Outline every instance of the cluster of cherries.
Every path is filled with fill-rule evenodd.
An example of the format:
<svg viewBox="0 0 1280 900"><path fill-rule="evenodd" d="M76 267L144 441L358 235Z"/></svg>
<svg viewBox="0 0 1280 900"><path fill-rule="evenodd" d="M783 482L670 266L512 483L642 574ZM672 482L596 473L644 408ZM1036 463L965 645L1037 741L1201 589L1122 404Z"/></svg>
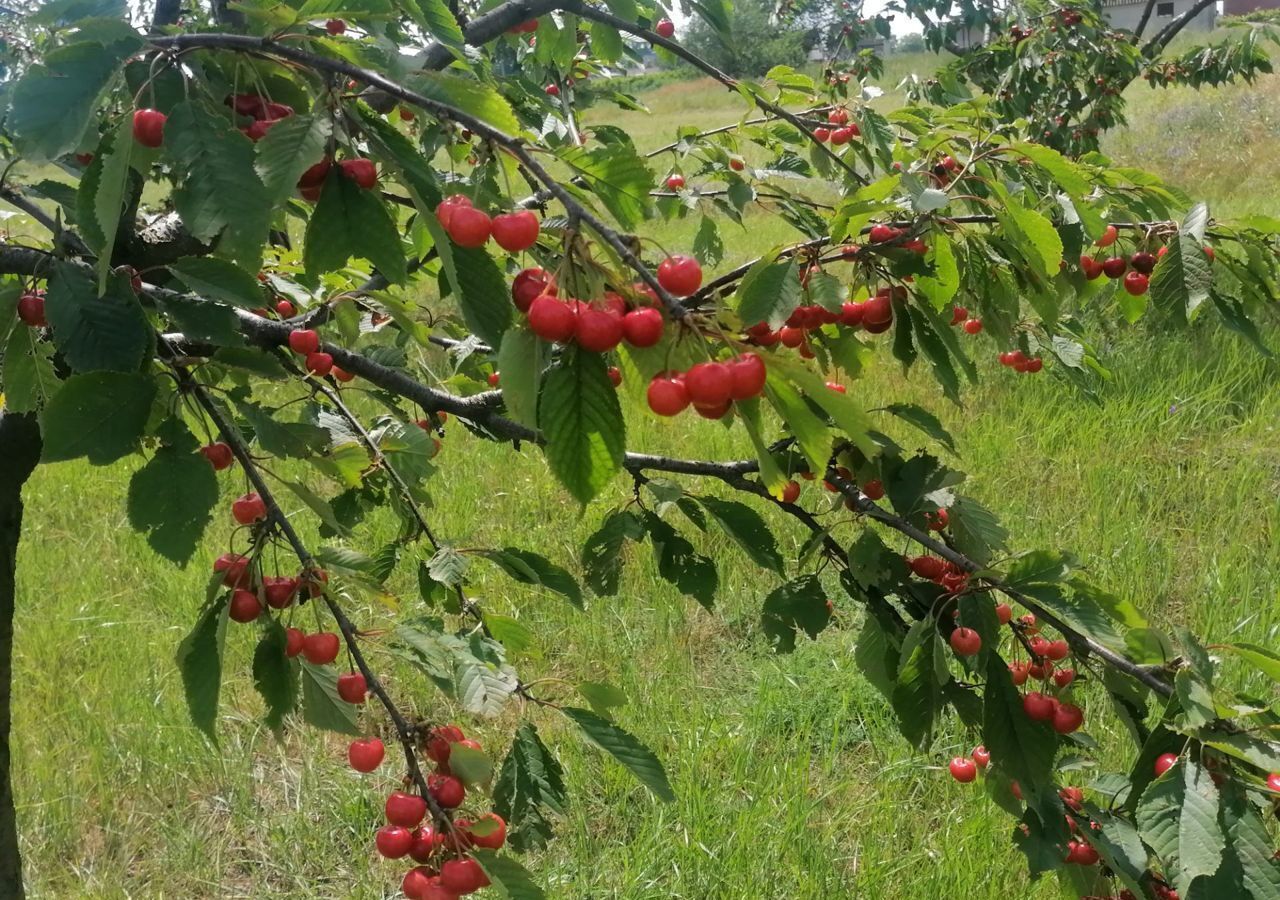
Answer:
<svg viewBox="0 0 1280 900"><path fill-rule="evenodd" d="M814 129L812 133L815 140L822 142L830 141L834 145L841 145L849 143L853 138L861 136L860 129L856 122L850 122L848 109L842 108L837 108L828 112L827 120L834 128L819 127Z"/></svg>
<svg viewBox="0 0 1280 900"><path fill-rule="evenodd" d="M294 109L286 104L271 102L257 94L234 94L227 97L224 102L233 109L238 116L251 118L253 122L239 129L255 143L265 137L271 127L294 114Z"/></svg>
<svg viewBox="0 0 1280 900"><path fill-rule="evenodd" d="M490 217L487 213L474 207L471 198L458 194L446 198L437 205L436 215L441 225L455 243L465 248L478 248L484 246L491 237L500 247L509 252L519 252L530 248L537 240L540 230L540 223L535 213L528 210L519 210Z"/></svg>
<svg viewBox="0 0 1280 900"><path fill-rule="evenodd" d="M970 318L968 309L958 305L953 307L953 317L950 323L951 327L960 326L968 335L978 335L983 329L983 324L980 318Z"/></svg>
<svg viewBox="0 0 1280 900"><path fill-rule="evenodd" d="M712 361L695 364L685 372L665 371L654 376L647 389L647 402L653 412L662 416L675 416L691 405L698 414L709 419L720 419L728 413L734 401L747 399L758 396L763 392L767 374L764 362L757 354L748 352L728 361Z"/></svg>
<svg viewBox="0 0 1280 900"><path fill-rule="evenodd" d="M808 345L808 332L829 324L837 324L853 329L861 328L872 334L882 334L893 325L893 299L905 300L906 290L903 286L892 287L879 288L876 294L864 301L845 301L838 313L815 304L799 306L791 314L782 327L775 331L766 323L758 323L746 329L746 339L755 345L769 347L780 343L787 348L798 348L802 358L812 358L813 354Z"/></svg>
<svg viewBox="0 0 1280 900"><path fill-rule="evenodd" d="M288 342L290 349L295 353L304 357L304 362L308 372L318 377L323 377L331 374L340 382L350 382L355 376L334 364L332 355L319 349L320 342L318 333L311 329L295 329L288 334Z"/></svg>
<svg viewBox="0 0 1280 900"><path fill-rule="evenodd" d="M376 832L375 843L378 852L386 859L400 859L407 856L419 864L404 875L401 888L409 900L452 900L490 885L490 881L479 862L466 853L471 848L500 849L506 842L506 823L496 812L490 812L474 821L462 818L454 819L444 830L424 823L430 807L424 797L397 791L387 798L385 805L386 824ZM436 771L427 777L427 790L440 809L451 811L461 806L466 798L465 784L450 771L449 761L456 746L482 751L479 742L468 739L457 725L446 725L431 730L423 746L424 754L436 764ZM370 772L381 763L384 752L381 740L373 738L354 742L349 750L350 761L358 771Z"/></svg>
<svg viewBox="0 0 1280 900"><path fill-rule="evenodd" d="M1149 275L1154 270L1158 257L1146 251L1138 251L1127 259L1123 256L1113 256L1100 260L1088 254L1080 255L1080 269L1088 280L1094 280L1105 274L1109 279L1123 279L1122 284L1126 292L1134 296L1140 296L1148 292L1149 286ZM1117 240L1118 232L1114 226L1108 225L1103 234L1095 243L1098 248L1110 247Z"/></svg>

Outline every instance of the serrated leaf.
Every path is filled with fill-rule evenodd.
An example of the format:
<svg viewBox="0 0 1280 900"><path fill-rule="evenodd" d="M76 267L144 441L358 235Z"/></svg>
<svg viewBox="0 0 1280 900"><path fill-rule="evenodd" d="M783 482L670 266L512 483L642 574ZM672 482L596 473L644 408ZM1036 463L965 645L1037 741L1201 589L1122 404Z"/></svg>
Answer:
<svg viewBox="0 0 1280 900"><path fill-rule="evenodd" d="M482 248L466 248L452 245L452 259L456 269L455 287L459 296L458 303L464 320L471 331L492 347L500 347L505 333L511 325L514 308L511 301L508 283L492 257Z"/></svg>
<svg viewBox="0 0 1280 900"><path fill-rule="evenodd" d="M949 509L949 526L957 549L981 564L987 564L996 552L1004 550L1007 546L1008 532L999 522L991 511L973 499L957 495Z"/></svg>
<svg viewBox="0 0 1280 900"><path fill-rule="evenodd" d="M523 583L539 585L562 595L580 609L583 604L581 588L569 572L537 553L513 547L506 547L499 551L493 550L480 551L479 555L495 563L511 577Z"/></svg>
<svg viewBox="0 0 1280 900"><path fill-rule="evenodd" d="M802 631L812 638L816 638L829 624L831 616L831 607L821 583L816 575L805 575L787 582L769 594L765 599L762 610L762 628L776 651L787 653L795 650L797 634Z"/></svg>
<svg viewBox="0 0 1280 900"><path fill-rule="evenodd" d="M355 705L346 702L337 693L337 674L332 666L318 666L300 658L301 668L303 719L314 727L345 734L357 735L361 733L357 723Z"/></svg>
<svg viewBox="0 0 1280 900"><path fill-rule="evenodd" d="M546 440L544 451L551 470L575 499L584 504L593 499L622 467L625 441L625 425L616 392L608 377L603 355L573 349L565 352L558 365L549 370L544 381L539 412L539 423Z"/></svg>
<svg viewBox="0 0 1280 900"><path fill-rule="evenodd" d="M15 327L10 334L3 353L2 387L5 411L17 414L37 412L47 404L58 388L59 384L52 361L53 349L50 342L39 340L36 330L24 327Z"/></svg>
<svg viewBox="0 0 1280 900"><path fill-rule="evenodd" d="M578 726L590 742L611 755L626 768L659 799L673 803L675 796L661 763L653 752L627 731L587 710L573 707L564 707L561 711Z"/></svg>
<svg viewBox="0 0 1280 900"><path fill-rule="evenodd" d="M543 350L545 346L527 327L509 328L503 335L497 358L498 370L501 374L503 398L509 417L521 424L536 428L538 392L544 360Z"/></svg>
<svg viewBox="0 0 1280 900"><path fill-rule="evenodd" d="M1181 767L1184 789L1182 805L1178 817L1178 847L1179 871L1175 873L1175 884L1183 891L1188 890L1192 881L1200 875L1213 875L1221 864L1226 844L1226 838L1219 823L1219 793L1207 768L1185 760Z"/></svg>
<svg viewBox="0 0 1280 900"><path fill-rule="evenodd" d="M498 889L510 900L545 900L546 894L533 880L529 872L515 860L508 856L501 856L491 850L481 849L472 851L492 883Z"/></svg>
<svg viewBox="0 0 1280 900"><path fill-rule="evenodd" d="M323 451L329 443L331 437L325 429L307 422L282 422L277 419L271 410L251 403L243 403L239 407L241 413L254 431L255 439L262 449L275 456L307 459Z"/></svg>
<svg viewBox="0 0 1280 900"><path fill-rule="evenodd" d="M451 772L469 787L487 785L493 777L493 763L483 751L454 742L451 746L448 762Z"/></svg>
<svg viewBox="0 0 1280 900"><path fill-rule="evenodd" d="M1063 255L1063 247L1061 239L1050 220L1040 213L1021 205L1020 201L1009 197L1007 193L1001 192L1005 205L1003 211L997 214L1005 230L1017 245L1022 254L1038 273L1050 278L1057 275Z"/></svg>
<svg viewBox="0 0 1280 900"><path fill-rule="evenodd" d="M934 188L926 188L913 198L912 203L914 210L918 213L927 213L941 209L948 205L950 197L944 191Z"/></svg>
<svg viewBox="0 0 1280 900"><path fill-rule="evenodd" d="M205 606L192 630L179 645L175 658L183 683L186 700L193 723L216 744L216 723L221 683L222 663L227 623L227 599L224 594Z"/></svg>
<svg viewBox="0 0 1280 900"><path fill-rule="evenodd" d="M319 200L307 225L303 258L307 273L313 277L343 268L352 256L367 259L393 284L403 282L407 276L406 263L398 227L377 193L361 188L353 180L342 176L336 166L324 182Z"/></svg>
<svg viewBox="0 0 1280 900"><path fill-rule="evenodd" d="M470 77L432 72L422 72L409 79L408 85L422 95L465 112L509 136L516 136L521 130L510 104L494 87Z"/></svg>
<svg viewBox="0 0 1280 900"><path fill-rule="evenodd" d="M1280 900L1280 863L1273 854L1271 840L1257 809L1252 807L1238 783L1230 780L1223 789L1222 817L1226 833L1229 838L1228 854L1238 863L1241 883L1239 892L1257 900Z"/></svg>
<svg viewBox="0 0 1280 900"><path fill-rule="evenodd" d="M586 583L598 596L614 596L618 590L622 564L622 550L628 540L639 540L643 535L643 527L633 513L628 510L613 510L604 520L598 529L585 540L581 556Z"/></svg>
<svg viewBox="0 0 1280 900"><path fill-rule="evenodd" d="M1175 676L1175 686L1188 728L1196 729L1206 726L1215 720L1217 716L1212 694L1205 682L1189 669L1180 669Z"/></svg>
<svg viewBox="0 0 1280 900"><path fill-rule="evenodd" d="M1052 790L1051 772L1057 745L1056 735L1046 723L1033 721L1024 714L1021 695L1013 684L1007 665L997 652L987 658L982 735L984 744L991 754L992 762L1019 782L1024 793L1031 799Z"/></svg>
<svg viewBox="0 0 1280 900"><path fill-rule="evenodd" d="M315 115L291 115L276 122L256 145L256 159L254 167L272 204L281 204L296 191L299 179L312 166L320 162L324 156L332 127L331 117L327 114Z"/></svg>
<svg viewBox="0 0 1280 900"><path fill-rule="evenodd" d="M255 158L252 142L237 130L227 117L212 112L196 101L186 101L173 108L165 125L165 146L181 174L181 185L174 193L175 207L192 236L208 242L220 237L217 248L221 254L256 268L261 258L273 209L254 167Z"/></svg>
<svg viewBox="0 0 1280 900"><path fill-rule="evenodd" d="M669 524L653 514L646 513L643 520L658 559L659 575L708 609L712 608L718 583L718 575L714 561L696 552L693 546Z"/></svg>
<svg viewBox="0 0 1280 900"><path fill-rule="evenodd" d="M957 452L953 437L944 427L936 416L924 408L914 404L904 403L895 403L882 408L886 411L910 424L935 440L941 443L954 453Z"/></svg>
<svg viewBox="0 0 1280 900"><path fill-rule="evenodd" d="M330 504L304 484L285 479L279 479L281 483L303 502L324 524L336 534L346 536L350 534L350 529L339 520Z"/></svg>
<svg viewBox="0 0 1280 900"><path fill-rule="evenodd" d="M1030 159L1039 167L1047 172L1060 187L1073 197L1084 197L1092 192L1092 185L1078 166L1049 146L1027 142L1016 142L1011 149Z"/></svg>
<svg viewBox="0 0 1280 900"><path fill-rule="evenodd" d="M949 304L960 287L960 277L951 243L944 233L939 232L931 235L929 253L927 259L933 267L933 275L916 275L915 286L929 301L935 310L940 311Z"/></svg>
<svg viewBox="0 0 1280 900"><path fill-rule="evenodd" d="M428 570L431 578L442 584L453 586L461 584L469 563L468 558L450 546L441 546L428 562Z"/></svg>
<svg viewBox="0 0 1280 900"><path fill-rule="evenodd" d="M898 656L899 665L890 699L893 708L898 717L898 725L901 732L914 747L921 749L931 742L933 726L942 705L941 687L936 676L941 650L934 620L928 617L914 624L904 640Z"/></svg>
<svg viewBox="0 0 1280 900"><path fill-rule="evenodd" d="M765 256L752 266L744 276L737 291L737 301L738 313L744 325L752 326L765 321L774 329L779 328L797 307L802 293L797 266L793 258L775 262L775 254Z"/></svg>
<svg viewBox="0 0 1280 900"><path fill-rule="evenodd" d="M649 193L654 187L653 174L637 154L634 146L626 144L615 144L591 149L570 147L559 159L585 181L588 188L625 229L635 228L646 218L650 203Z"/></svg>
<svg viewBox="0 0 1280 900"><path fill-rule="evenodd" d="M1274 681L1280 683L1280 654L1259 646L1245 643L1219 645L1219 648L1232 653L1248 663Z"/></svg>
<svg viewBox="0 0 1280 900"><path fill-rule="evenodd" d="M536 726L525 721L517 729L510 748L503 762L494 791L494 810L508 822L510 845L520 852L544 846L553 833L548 814L564 815L567 800L563 771L559 763L538 736Z"/></svg>
<svg viewBox="0 0 1280 900"><path fill-rule="evenodd" d="M218 499L218 481L209 462L190 449L165 445L159 448L146 465L136 471L130 480L127 507L130 524L137 530L143 532L153 550L182 567L190 560L212 516L212 510Z"/></svg>
<svg viewBox="0 0 1280 900"><path fill-rule="evenodd" d="M41 417L43 444L42 462L52 462L85 457L94 465L108 464L134 451L145 430L157 386L152 378L143 375L112 372L94 372L70 377L47 404Z"/></svg>
<svg viewBox="0 0 1280 900"><path fill-rule="evenodd" d="M404 7L419 27L437 39L440 43L454 51L456 58L462 59L465 42L462 30L457 20L443 0L404 0Z"/></svg>
<svg viewBox="0 0 1280 900"><path fill-rule="evenodd" d="M267 625L254 653L252 666L254 685L266 705L265 723L278 735L282 730L284 717L296 710L298 691L298 666L285 655L286 637L284 627L274 618Z"/></svg>
<svg viewBox="0 0 1280 900"><path fill-rule="evenodd" d="M747 553L756 564L779 575L783 574L784 564L775 539L764 520L756 511L738 502L711 497L699 497L698 502L712 517L732 540Z"/></svg>
<svg viewBox="0 0 1280 900"><path fill-rule="evenodd" d="M204 299L175 294L156 303L173 324L187 339L195 341L207 341L223 347L244 347L244 341L239 328L239 318L230 307Z"/></svg>
<svg viewBox="0 0 1280 900"><path fill-rule="evenodd" d="M693 241L692 248L694 256L705 266L713 267L718 265L724 260L725 248L715 219L708 215L703 215Z"/></svg>
<svg viewBox="0 0 1280 900"><path fill-rule="evenodd" d="M99 273L101 281L110 270L110 263L123 207L129 176L131 151L135 145L130 119L123 117L116 130L102 138L93 159L81 180L77 195L77 216L84 238L99 255Z"/></svg>
<svg viewBox="0 0 1280 900"><path fill-rule="evenodd" d="M1157 263L1150 280L1150 292L1153 302L1164 311L1173 315L1180 321L1188 321L1204 301L1208 299L1212 282L1211 266L1200 244L1188 234L1182 233L1167 244L1168 251Z"/></svg>
<svg viewBox="0 0 1280 900"><path fill-rule="evenodd" d="M131 373L139 370L151 344L151 328L141 307L129 284L129 277L123 274L113 275L107 281L101 297L93 280L85 270L67 263L58 263L48 283L45 312L52 330L55 345L72 369L78 372L105 370Z"/></svg>
<svg viewBox="0 0 1280 900"><path fill-rule="evenodd" d="M884 629L873 615L868 615L865 619L856 644L854 658L859 669L872 685L887 699L891 699L899 665L898 649Z"/></svg>

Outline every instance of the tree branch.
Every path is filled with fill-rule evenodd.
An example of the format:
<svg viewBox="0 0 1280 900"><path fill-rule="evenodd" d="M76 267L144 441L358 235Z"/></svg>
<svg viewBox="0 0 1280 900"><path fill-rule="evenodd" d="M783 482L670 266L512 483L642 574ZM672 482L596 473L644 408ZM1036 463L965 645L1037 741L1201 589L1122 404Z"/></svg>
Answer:
<svg viewBox="0 0 1280 900"><path fill-rule="evenodd" d="M1135 27L1133 39L1134 43L1138 42L1145 29L1156 6L1158 0L1148 0L1139 21Z"/></svg>
<svg viewBox="0 0 1280 900"><path fill-rule="evenodd" d="M1215 0L1197 0L1183 15L1168 24L1151 39L1142 49L1142 54L1148 58L1152 58L1166 47L1174 37L1204 10L1214 5Z"/></svg>

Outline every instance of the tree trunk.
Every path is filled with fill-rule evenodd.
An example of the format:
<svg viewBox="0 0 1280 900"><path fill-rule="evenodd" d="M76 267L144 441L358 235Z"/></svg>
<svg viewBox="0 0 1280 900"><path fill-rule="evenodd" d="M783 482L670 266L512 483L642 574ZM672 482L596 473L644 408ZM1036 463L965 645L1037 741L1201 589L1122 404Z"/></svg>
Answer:
<svg viewBox="0 0 1280 900"><path fill-rule="evenodd" d="M16 562L22 515L21 489L37 463L41 448L40 433L34 416L0 413L0 900L22 900L24 894L11 773L11 757L10 748L12 660Z"/></svg>

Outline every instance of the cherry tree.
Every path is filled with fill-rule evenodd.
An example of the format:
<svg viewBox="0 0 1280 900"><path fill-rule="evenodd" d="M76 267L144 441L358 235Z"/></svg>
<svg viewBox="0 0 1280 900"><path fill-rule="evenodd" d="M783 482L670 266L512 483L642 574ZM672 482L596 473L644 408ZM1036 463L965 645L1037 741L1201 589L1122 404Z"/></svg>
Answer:
<svg viewBox="0 0 1280 900"><path fill-rule="evenodd" d="M1135 604L1090 581L1067 549L1020 549L993 512L964 492L964 474L935 453L955 444L931 410L858 391L879 343L903 366L924 365L951 403L980 375L975 357L999 358L1001 378L1053 378L1086 395L1110 376L1080 317L1157 318L1176 328L1212 318L1268 351L1254 320L1277 293L1276 219L1227 222L1149 173L1110 164L1089 142L1122 108L1095 71L1168 72L1161 49L1109 30L1085 4L983 8L997 37L921 88L919 103L884 114L867 104L875 60L831 61L820 79L780 66L759 83L732 79L684 48L667 11L651 3L519 0L467 9L437 0L252 0L192 9L162 0L144 31L117 0L54 0L25 15L9 53L3 196L49 232L44 240L0 243L3 412L0 423L0 897L23 896L8 758L10 657L21 487L36 464L142 458L123 499L129 520L156 553L182 567L196 557L213 515L233 516L236 542L212 564L205 604L175 654L194 725L214 738L226 642L254 642L252 673L273 730L305 724L351 736L349 764L394 786L371 846L402 865L405 896L446 900L489 886L516 899L544 895L517 855L551 840L567 799L558 761L537 723L560 716L664 802L675 796L661 761L590 691L553 693L507 658L524 625L485 609L467 590L474 564L579 605L615 594L630 546L649 543L660 576L709 609L718 589L718 561L698 553L688 529L720 529L762 573L760 632L782 653L829 627L858 627L857 662L921 754L952 716L973 733L975 748L948 767L1008 812L1033 878L1051 872L1079 896L1280 898L1268 820L1280 790L1280 717L1262 697L1280 680L1280 653L1248 643L1214 643L1152 627ZM451 438L459 431L544 455L549 473L584 507L621 478L634 484L633 501L607 511L574 565L525 547L458 548L431 523L428 499L446 503ZM738 123L682 126L671 144L643 155L623 129L581 121L583 104L628 96L592 89L642 43L699 68L744 102ZM458 725L407 712L369 659L371 643L392 649L473 717L524 709L506 753L489 754ZM755 448L749 459L709 460L628 451L628 434L679 414L723 420ZM783 218L798 240L730 268L724 226L760 208ZM1111 711L1134 741L1129 767L1079 786L1072 761L1096 751L1088 727ZM415 574L421 600L388 631L363 630L350 601L380 595L395 572ZM643 235L647 220L697 218L692 246L662 249ZM761 509L772 507L808 537L798 558L786 559ZM1265 67L1251 32L1243 50L1206 49L1238 78ZM368 513L387 507L402 524L395 541L374 547L360 526ZM728 36L730 9L708 0L688 9ZM942 7L907 5L945 43ZM886 26L849 13L836 41ZM314 517L323 544L305 542L288 513ZM75 183L22 177L40 165L57 165ZM421 363L426 349L450 354L447 375ZM1052 66L1024 66L1029 50L1056 55ZM907 429L925 446L910 450L888 435ZM381 716L396 737L391 748L373 734Z"/></svg>

